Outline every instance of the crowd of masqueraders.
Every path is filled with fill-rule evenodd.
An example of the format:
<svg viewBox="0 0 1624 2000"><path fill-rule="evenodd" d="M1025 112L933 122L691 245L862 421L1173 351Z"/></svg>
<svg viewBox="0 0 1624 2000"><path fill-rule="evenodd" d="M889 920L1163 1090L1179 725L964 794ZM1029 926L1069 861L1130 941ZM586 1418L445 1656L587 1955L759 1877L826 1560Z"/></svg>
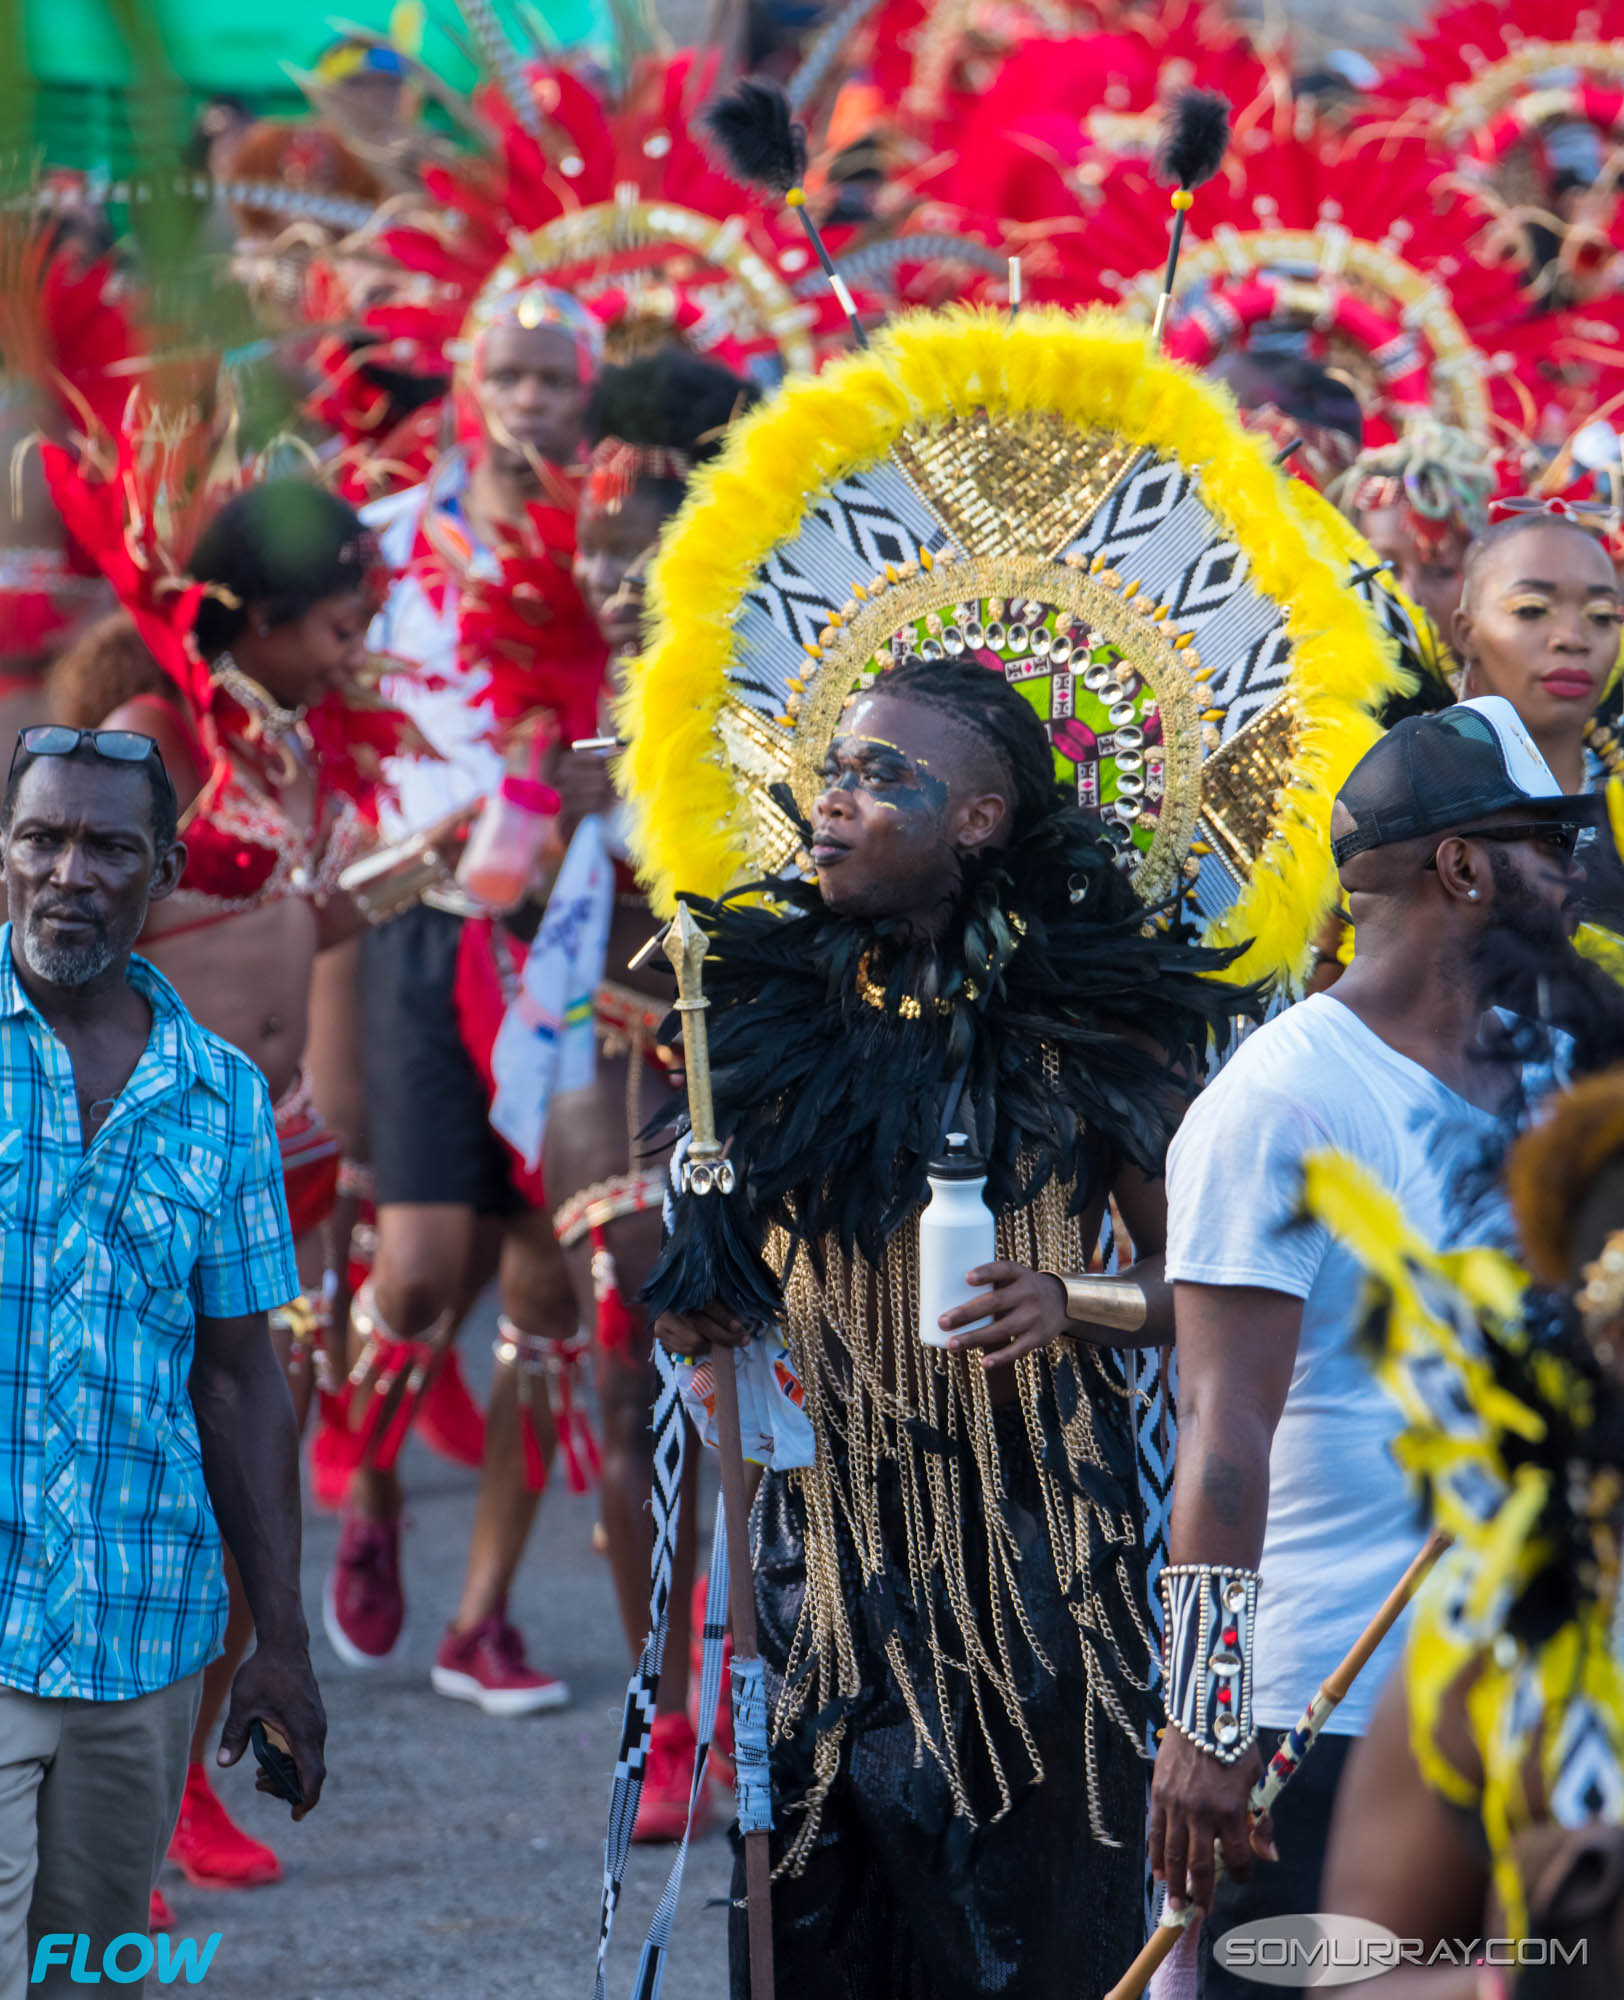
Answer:
<svg viewBox="0 0 1624 2000"><path fill-rule="evenodd" d="M1371 1994L1473 2000L1624 1992L1624 804L1621 692L1624 5L1560 0L1445 6L1388 56L1305 59L1206 6L880 4L720 11L714 45L566 62L463 9L483 75L466 97L383 34L328 48L294 120L215 100L173 187L48 171L0 213L4 945L0 952L0 2000L144 1973L170 1920L162 1877L239 1890L280 1879L282 1859L235 1821L247 1769L300 1820L320 1802L327 1730L299 1588L302 1511L343 1514L322 1597L323 1677L392 1669L482 1711L509 1760L581 1755L521 1719L571 1700L550 1671L546 1535L517 1583L549 1481L590 1493L631 1677L609 1808L598 1992L629 1847L731 1825L733 1993L959 2000L1304 1989L1359 1937ZM478 1473L465 1576L430 1655L407 1641L401 1452L409 1435ZM719 1448L732 1546L697 1576L695 1504L705 1448ZM145 265L128 220L149 199L186 215L179 272ZM483 1408L458 1361L458 1333L493 1286L500 1317Z"/></svg>

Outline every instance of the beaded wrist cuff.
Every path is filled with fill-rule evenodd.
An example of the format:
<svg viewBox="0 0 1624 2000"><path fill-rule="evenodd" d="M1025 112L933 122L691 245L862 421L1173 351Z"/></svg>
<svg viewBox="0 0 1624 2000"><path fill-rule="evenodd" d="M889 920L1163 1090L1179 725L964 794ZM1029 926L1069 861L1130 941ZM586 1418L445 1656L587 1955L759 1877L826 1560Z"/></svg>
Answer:
<svg viewBox="0 0 1624 2000"><path fill-rule="evenodd" d="M1202 1565L1169 1565L1161 1571L1160 1586L1165 1613L1164 1656L1168 1723L1226 1766L1238 1761L1254 1741L1252 1650L1259 1582L1256 1570Z"/></svg>

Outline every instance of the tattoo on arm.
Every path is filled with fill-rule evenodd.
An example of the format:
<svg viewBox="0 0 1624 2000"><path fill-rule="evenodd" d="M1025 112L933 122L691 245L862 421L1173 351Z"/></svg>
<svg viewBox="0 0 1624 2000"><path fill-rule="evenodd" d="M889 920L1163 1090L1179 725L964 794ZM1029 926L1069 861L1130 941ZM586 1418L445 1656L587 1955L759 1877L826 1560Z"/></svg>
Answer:
<svg viewBox="0 0 1624 2000"><path fill-rule="evenodd" d="M1203 1497L1217 1523L1226 1528L1235 1528L1244 1521L1246 1514L1245 1504L1248 1482L1245 1467L1218 1456L1207 1457L1202 1469L1201 1488Z"/></svg>

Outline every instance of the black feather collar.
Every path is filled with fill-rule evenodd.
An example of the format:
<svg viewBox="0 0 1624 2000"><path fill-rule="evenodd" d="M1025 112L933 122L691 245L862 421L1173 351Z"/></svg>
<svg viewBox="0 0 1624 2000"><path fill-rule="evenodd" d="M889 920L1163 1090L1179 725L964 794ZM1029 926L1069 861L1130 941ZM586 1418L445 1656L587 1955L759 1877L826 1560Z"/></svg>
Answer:
<svg viewBox="0 0 1624 2000"><path fill-rule="evenodd" d="M1079 1212L1122 1160L1159 1175L1182 1101L1204 1064L1212 1038L1226 1040L1236 1014L1255 1011L1255 995L1212 979L1236 954L1207 950L1149 920L1093 819L1070 808L1048 816L1019 845L965 862L961 893L945 934L930 943L905 939L894 924L853 922L827 910L813 884L761 882L717 902L688 899L712 941L705 982L716 1122L739 1177L726 1225L758 1250L767 1225L777 1222L812 1249L828 1234L877 1263L890 1236L921 1198L951 1080L964 1070L962 1115L988 1163L989 1198L996 1210L1025 1204L1054 1176L1073 1184ZM703 1220L683 1214L644 1295L657 1310L703 1305L718 1275L715 1243L683 1274ZM679 1208L721 1210L723 1202L684 1198Z"/></svg>

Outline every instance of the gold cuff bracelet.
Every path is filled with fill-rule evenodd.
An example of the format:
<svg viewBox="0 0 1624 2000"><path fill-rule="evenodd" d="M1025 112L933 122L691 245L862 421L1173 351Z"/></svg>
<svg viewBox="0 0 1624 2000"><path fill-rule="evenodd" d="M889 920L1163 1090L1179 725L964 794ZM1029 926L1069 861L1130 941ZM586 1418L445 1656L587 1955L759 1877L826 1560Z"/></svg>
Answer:
<svg viewBox="0 0 1624 2000"><path fill-rule="evenodd" d="M1137 1332L1145 1325L1148 1314L1147 1301L1142 1287L1133 1280L1106 1275L1050 1273L1059 1278L1066 1292L1066 1315L1068 1319L1127 1333Z"/></svg>

